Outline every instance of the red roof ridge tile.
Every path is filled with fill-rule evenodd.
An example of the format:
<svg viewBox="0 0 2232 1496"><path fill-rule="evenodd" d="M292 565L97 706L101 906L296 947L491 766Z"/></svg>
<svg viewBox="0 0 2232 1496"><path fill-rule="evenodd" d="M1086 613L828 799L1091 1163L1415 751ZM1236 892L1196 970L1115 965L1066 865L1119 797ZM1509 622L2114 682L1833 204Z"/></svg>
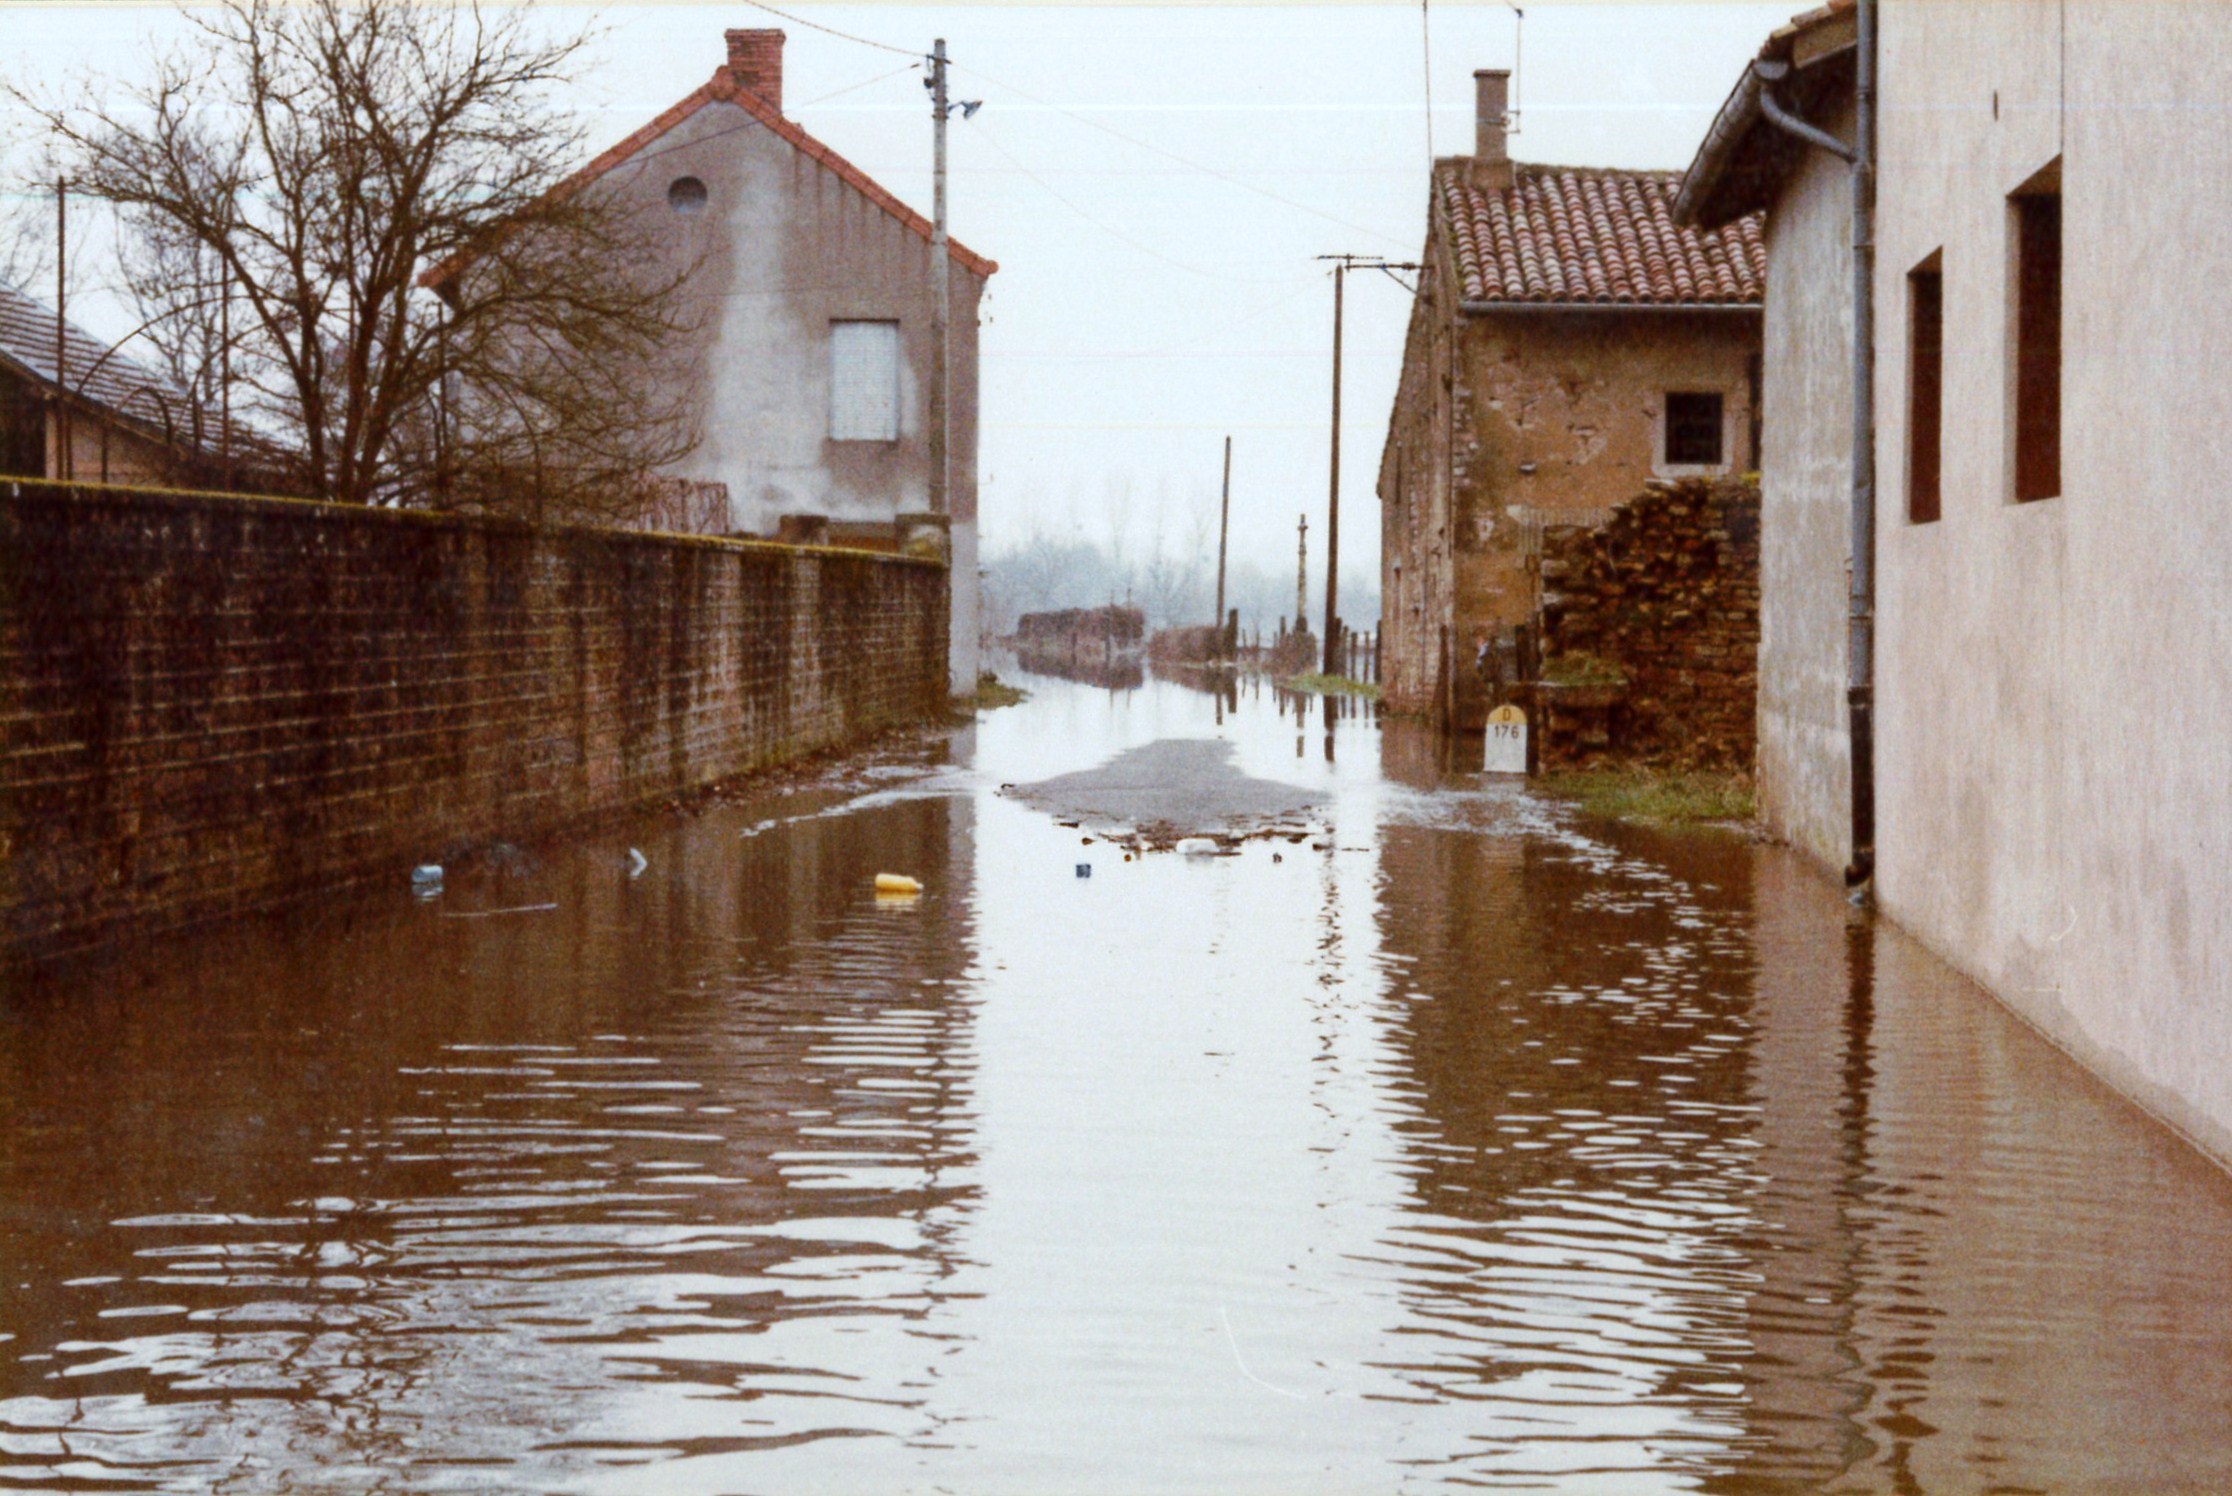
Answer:
<svg viewBox="0 0 2232 1496"><path fill-rule="evenodd" d="M934 225L870 177L867 173L735 81L729 69L724 65L704 84L564 178L549 191L554 195L574 192L626 162L707 105L722 102L738 107L791 146L823 165L885 213L926 241L934 236ZM948 236L948 257L982 278L997 272L998 264ZM420 285L437 286L459 272L472 256L463 250L421 274Z"/></svg>

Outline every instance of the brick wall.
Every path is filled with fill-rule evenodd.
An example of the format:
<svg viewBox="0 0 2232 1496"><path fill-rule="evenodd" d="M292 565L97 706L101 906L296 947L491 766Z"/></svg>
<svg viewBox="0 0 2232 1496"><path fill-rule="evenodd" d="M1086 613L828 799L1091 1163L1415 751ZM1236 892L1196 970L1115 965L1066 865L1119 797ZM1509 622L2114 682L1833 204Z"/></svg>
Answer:
<svg viewBox="0 0 2232 1496"><path fill-rule="evenodd" d="M1759 491L1755 481L1686 480L1657 486L1618 508L1602 528L1554 527L1545 532L1542 566L1541 673L1548 681L1579 677L1582 684L1541 689L1544 767L1571 766L1606 759L1751 771L1755 755L1759 606ZM1589 684L1589 663L1609 666L1622 685Z"/></svg>
<svg viewBox="0 0 2232 1496"><path fill-rule="evenodd" d="M947 571L895 557L589 530L539 531L507 523L273 501L0 482L0 943L32 955L92 945L128 928L159 929L278 903L366 876L402 880L412 864L495 838L522 840L934 713L945 702Z"/></svg>

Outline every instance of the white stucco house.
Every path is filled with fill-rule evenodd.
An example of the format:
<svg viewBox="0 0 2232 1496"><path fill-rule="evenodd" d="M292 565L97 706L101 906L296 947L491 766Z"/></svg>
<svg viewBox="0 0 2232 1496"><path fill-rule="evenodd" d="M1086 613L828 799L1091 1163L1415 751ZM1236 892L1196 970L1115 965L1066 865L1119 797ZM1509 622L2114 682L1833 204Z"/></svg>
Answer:
<svg viewBox="0 0 2232 1496"><path fill-rule="evenodd" d="M2217 127L2232 91L2232 35L2221 4L2030 0L1973 6L1886 0L1878 6L1878 177L1875 275L1875 890L1880 908L2114 1084L2223 1159L2232 1160L2232 669L2232 301L2232 133ZM1850 857L1846 604L1851 463L1852 199L1847 166L1763 118L1755 73L1738 85L1685 179L1676 215L1703 229L1766 210L1759 794L1770 827L1833 868ZM1775 102L1845 140L1853 134L1858 29L1848 0L1777 30L1761 53Z"/></svg>
<svg viewBox="0 0 2232 1496"><path fill-rule="evenodd" d="M934 511L932 397L935 362L932 223L783 114L783 31L771 29L727 30L722 61L705 83L583 167L561 189L611 192L670 244L677 263L693 265L681 313L696 328L677 365L697 415L700 445L666 476L727 489L724 532L889 547L902 518ZM955 692L973 691L978 672L978 308L996 263L949 239L946 270L950 302L945 515L949 516L952 591L951 678Z"/></svg>

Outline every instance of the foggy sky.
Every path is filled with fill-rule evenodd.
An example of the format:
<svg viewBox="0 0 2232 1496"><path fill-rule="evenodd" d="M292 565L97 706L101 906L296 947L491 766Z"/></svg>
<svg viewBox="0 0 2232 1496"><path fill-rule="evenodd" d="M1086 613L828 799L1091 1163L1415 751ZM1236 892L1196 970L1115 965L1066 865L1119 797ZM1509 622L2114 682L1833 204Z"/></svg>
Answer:
<svg viewBox="0 0 2232 1496"><path fill-rule="evenodd" d="M810 4L784 8L819 24L910 50L947 38L957 98L985 100L982 112L951 127L953 234L1001 264L983 308L981 519L988 553L1040 533L1190 547L1214 512L1222 436L1234 436L1234 552L1291 567L1297 514L1308 514L1315 562L1326 510L1332 289L1318 255L1346 250L1413 261L1422 250L1429 148L1420 11L1416 6L1070 7ZM1802 5L1536 4L1526 6L1514 155L1565 164L1680 168L1761 38ZM787 29L785 111L914 206L930 207L930 124L926 96L908 58L790 23L747 4L644 4L549 11L554 25L603 24L576 94L595 149L615 141L697 86L723 59L723 27L771 25ZM1408 310L1408 293L1382 274L1349 278L1343 434L1343 569L1377 559L1374 483ZM165 7L4 7L11 75L53 80L87 65L128 72L147 38L178 26ZM1433 152L1471 150L1473 68L1513 65L1516 16L1501 5L1437 5L1431 13ZM112 337L131 323L94 293L103 268L74 256L74 315Z"/></svg>

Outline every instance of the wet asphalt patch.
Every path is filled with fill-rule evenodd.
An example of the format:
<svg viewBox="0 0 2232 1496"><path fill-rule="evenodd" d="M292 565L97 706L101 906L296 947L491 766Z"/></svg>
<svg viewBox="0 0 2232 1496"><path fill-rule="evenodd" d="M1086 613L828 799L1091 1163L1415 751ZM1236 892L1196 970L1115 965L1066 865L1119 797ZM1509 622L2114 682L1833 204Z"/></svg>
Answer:
<svg viewBox="0 0 2232 1496"><path fill-rule="evenodd" d="M1165 850L1190 837L1207 836L1225 844L1260 836L1304 836L1321 829L1314 813L1322 797L1302 787L1252 776L1235 763L1232 743L1215 739L1163 739L1123 752L1098 767L1021 785L1003 786L1003 792L1052 816L1139 850Z"/></svg>

